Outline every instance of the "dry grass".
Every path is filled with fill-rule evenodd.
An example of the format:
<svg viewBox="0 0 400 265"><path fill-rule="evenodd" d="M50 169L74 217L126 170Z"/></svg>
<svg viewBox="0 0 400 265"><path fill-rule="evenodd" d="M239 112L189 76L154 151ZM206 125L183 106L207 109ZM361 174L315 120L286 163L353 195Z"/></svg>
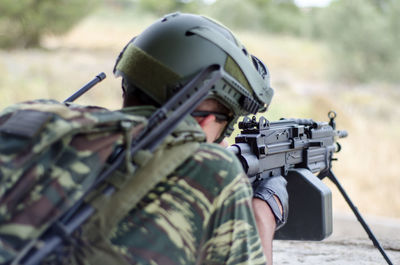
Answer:
<svg viewBox="0 0 400 265"><path fill-rule="evenodd" d="M385 84L376 84L367 86L338 84L327 76L328 54L323 45L286 36L274 36L244 32L238 32L239 37L249 50L268 63L272 76L272 84L275 89L276 94L266 118L273 120L283 117L306 117L318 120L327 120L327 112L333 108L338 114L338 129L347 129L350 137L341 141L344 150L338 154L339 161L335 163L334 170L362 213L400 218L400 178L398 174L400 162L400 108L398 104L400 97L400 89ZM149 19L133 20L126 16L101 16L96 15L85 20L67 35L60 38L50 37L44 42L47 49L41 50L13 51L0 51L0 109L15 102L37 98L53 98L61 101L101 71L107 72L108 78L76 102L83 104L97 104L116 110L120 105L120 96L119 81L112 77L112 68L119 51L128 40L149 24ZM348 211L348 207L330 183L334 194L334 209L338 211Z"/></svg>

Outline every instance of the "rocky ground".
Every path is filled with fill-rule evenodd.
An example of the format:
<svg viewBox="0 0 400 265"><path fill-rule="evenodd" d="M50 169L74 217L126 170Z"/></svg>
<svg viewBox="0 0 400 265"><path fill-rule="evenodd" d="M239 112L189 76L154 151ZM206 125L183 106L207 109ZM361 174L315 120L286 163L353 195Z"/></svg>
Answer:
<svg viewBox="0 0 400 265"><path fill-rule="evenodd" d="M288 241L276 240L274 243L274 264L290 264L308 264L312 265L321 264L333 264L337 265L348 264L365 264L369 265L376 264L387 264L385 260L377 248L374 247L372 242L354 216L347 214L340 214L334 213L333 235L320 242L302 241ZM396 219L375 218L369 217L366 220L368 224L391 260L395 264L400 264L400 220Z"/></svg>

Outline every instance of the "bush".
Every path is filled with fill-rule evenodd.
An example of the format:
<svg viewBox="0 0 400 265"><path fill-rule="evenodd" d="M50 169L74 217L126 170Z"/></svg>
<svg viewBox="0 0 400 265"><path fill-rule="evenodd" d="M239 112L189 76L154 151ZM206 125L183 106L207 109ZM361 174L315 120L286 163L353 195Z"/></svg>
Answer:
<svg viewBox="0 0 400 265"><path fill-rule="evenodd" d="M331 6L321 11L316 21L314 33L327 42L333 53L333 58L334 74L342 79L354 80L363 82L377 79L384 80L399 81L400 77L397 72L400 70L398 43L400 36L400 23L398 19L400 15L400 5L398 1L388 1L386 5L377 5L376 1L354 0L351 1L343 0L333 2Z"/></svg>
<svg viewBox="0 0 400 265"><path fill-rule="evenodd" d="M282 1L272 0L249 0L245 1L237 0L218 0L208 8L207 14L227 25L228 27L249 30L254 30L270 32L288 33L292 33L296 34L300 32L302 15L300 11L297 7L291 0Z"/></svg>
<svg viewBox="0 0 400 265"><path fill-rule="evenodd" d="M256 5L254 5L253 1L229 0L219 0L214 3L208 7L205 11L207 15L219 21L230 28L239 29L254 29L258 30L262 27L261 22L262 16L260 11Z"/></svg>
<svg viewBox="0 0 400 265"><path fill-rule="evenodd" d="M136 0L131 2L133 2L135 7L141 11L146 13L150 13L157 16L161 16L170 13L177 12L177 11L181 12L198 13L202 8L205 4L202 0L161 0L163 1L157 0ZM122 1L118 0L116 1Z"/></svg>
<svg viewBox="0 0 400 265"><path fill-rule="evenodd" d="M95 0L43 0L39 1L33 0L0 0L0 9L2 13L0 17L0 47L5 48L23 48L39 46L41 37L45 34L60 34L64 33L92 10L92 4Z"/></svg>

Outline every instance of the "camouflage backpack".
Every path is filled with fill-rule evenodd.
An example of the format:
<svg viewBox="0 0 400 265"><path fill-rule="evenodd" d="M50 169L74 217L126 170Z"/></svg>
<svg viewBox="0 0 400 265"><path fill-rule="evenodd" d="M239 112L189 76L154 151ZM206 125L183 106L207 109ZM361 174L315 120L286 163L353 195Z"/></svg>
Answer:
<svg viewBox="0 0 400 265"><path fill-rule="evenodd" d="M81 232L88 241L95 242L89 244L90 264L99 264L98 259L104 264L111 261L101 254L107 247L113 261L115 256L107 241L107 236L113 226L117 224L155 184L170 173L197 149L199 141L204 141L205 137L202 131L189 121L179 123L173 135L168 135L154 154L142 149L132 157L127 153L124 165L107 178L107 182L117 189L110 199L102 196L101 188L88 192L102 170L109 166L108 160L122 147L127 149L149 121L141 115L133 115L123 111L111 111L98 107L90 106L68 105L52 100L37 100L11 106L0 113L0 264L7 264L18 256L48 228L52 222L61 216L77 202L82 195L88 193L84 200L96 209L96 213L85 223ZM69 253L76 261L75 253ZM132 168L132 160L137 168Z"/></svg>
<svg viewBox="0 0 400 265"><path fill-rule="evenodd" d="M82 107L77 105L69 106L50 100L39 100L12 106L3 111L0 117L0 231L1 251L8 250L9 258L24 246L26 242L36 237L47 227L50 222L61 215L75 203L79 198L94 182L106 163L107 159L116 147L131 142L126 140L135 136L146 125L146 118L125 114L117 111L113 112L97 107ZM3 262L7 255L2 253Z"/></svg>

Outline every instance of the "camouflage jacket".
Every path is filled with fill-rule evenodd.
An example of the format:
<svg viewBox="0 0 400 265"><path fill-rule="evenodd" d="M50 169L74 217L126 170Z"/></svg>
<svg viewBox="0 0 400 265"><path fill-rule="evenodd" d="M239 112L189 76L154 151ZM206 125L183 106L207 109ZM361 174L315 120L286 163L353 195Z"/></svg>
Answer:
<svg viewBox="0 0 400 265"><path fill-rule="evenodd" d="M164 180L155 187L118 225L113 232L111 240L117 250L132 264L265 264L265 261L251 208L251 196L252 190L243 174L241 166L234 156L225 150L214 144L202 144L196 153Z"/></svg>
<svg viewBox="0 0 400 265"><path fill-rule="evenodd" d="M139 171L134 173L134 180L149 177L160 172L166 175L147 189L138 182L129 182L122 172L118 172L109 180L119 191L110 198L93 195L86 201L98 210L98 214L93 217L74 233L74 244L68 244L46 259L42 264L209 264L266 264L251 207L252 190L239 162L234 155L217 145L203 143L202 128L189 116L164 142L157 152L152 157L145 153L132 158L136 164L144 166ZM132 114L146 116L150 110L131 108L122 111ZM175 159L175 155L183 160ZM187 152L185 156L179 154Z"/></svg>
<svg viewBox="0 0 400 265"><path fill-rule="evenodd" d="M127 214L112 232L111 239L114 249L121 253L130 264L266 264L251 207L252 190L240 163L234 155L217 145L202 143L194 154L149 192L139 204Z"/></svg>

